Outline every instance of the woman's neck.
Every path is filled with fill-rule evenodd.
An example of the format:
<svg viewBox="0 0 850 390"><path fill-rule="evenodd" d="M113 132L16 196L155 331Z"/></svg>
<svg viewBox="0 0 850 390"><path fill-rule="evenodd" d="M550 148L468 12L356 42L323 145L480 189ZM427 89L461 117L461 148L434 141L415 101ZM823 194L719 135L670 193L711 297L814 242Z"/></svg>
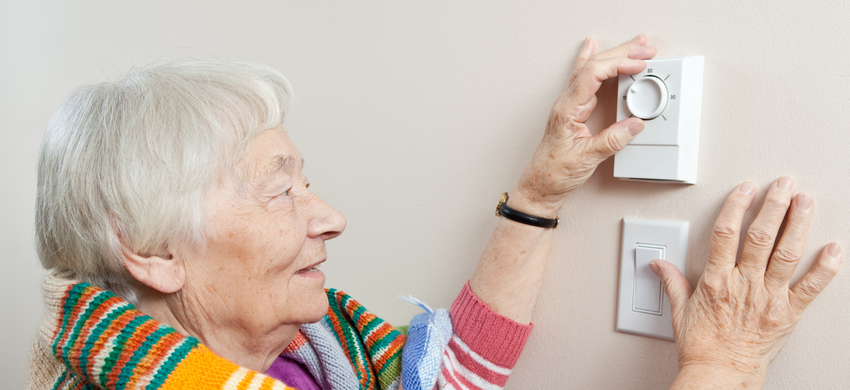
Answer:
<svg viewBox="0 0 850 390"><path fill-rule="evenodd" d="M299 324L286 324L277 326L261 334L254 334L236 324L229 324L216 321L217 316L204 310L206 306L196 300L187 300L178 293L165 294L149 290L140 294L138 309L161 323L171 326L182 334L195 337L214 353L243 367L259 372L265 372L279 355L295 337L300 328Z"/></svg>

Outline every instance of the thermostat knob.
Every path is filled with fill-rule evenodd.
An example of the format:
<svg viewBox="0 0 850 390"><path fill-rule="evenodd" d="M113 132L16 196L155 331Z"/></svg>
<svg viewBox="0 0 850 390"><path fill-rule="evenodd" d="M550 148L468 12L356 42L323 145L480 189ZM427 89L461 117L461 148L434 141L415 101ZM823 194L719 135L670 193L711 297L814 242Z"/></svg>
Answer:
<svg viewBox="0 0 850 390"><path fill-rule="evenodd" d="M647 75L638 79L632 83L627 92L626 99L628 109L636 117L647 120L653 119L661 115L664 111L667 105L669 97L668 89L664 81L658 77L653 75Z"/></svg>

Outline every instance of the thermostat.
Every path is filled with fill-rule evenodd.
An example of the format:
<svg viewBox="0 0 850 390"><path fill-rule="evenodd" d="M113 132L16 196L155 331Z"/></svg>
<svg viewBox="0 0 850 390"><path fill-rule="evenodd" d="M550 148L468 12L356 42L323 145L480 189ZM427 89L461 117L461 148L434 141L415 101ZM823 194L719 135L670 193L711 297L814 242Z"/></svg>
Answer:
<svg viewBox="0 0 850 390"><path fill-rule="evenodd" d="M645 129L631 142L615 155L614 176L626 180L696 184L704 65L704 56L692 56L646 60L647 66L641 73L634 75L619 75L618 92L617 121L632 117L644 119Z"/></svg>

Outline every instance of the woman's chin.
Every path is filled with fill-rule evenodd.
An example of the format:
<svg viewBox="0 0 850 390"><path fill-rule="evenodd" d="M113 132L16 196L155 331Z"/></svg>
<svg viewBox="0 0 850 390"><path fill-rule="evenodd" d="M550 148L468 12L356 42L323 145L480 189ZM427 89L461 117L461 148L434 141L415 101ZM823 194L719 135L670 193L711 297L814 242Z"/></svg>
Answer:
<svg viewBox="0 0 850 390"><path fill-rule="evenodd" d="M324 289L325 276L323 272L317 270L315 271L299 272L294 275L293 279L299 287L295 297L301 297L289 301L292 302L300 302L301 321L304 323L312 323L320 321L327 313L328 307L328 299Z"/></svg>
<svg viewBox="0 0 850 390"><path fill-rule="evenodd" d="M314 300L311 300L310 305L308 310L305 310L305 315L303 319L302 318L303 323L315 323L321 321L325 316L327 314L329 305L327 297L323 291L320 297L318 297Z"/></svg>

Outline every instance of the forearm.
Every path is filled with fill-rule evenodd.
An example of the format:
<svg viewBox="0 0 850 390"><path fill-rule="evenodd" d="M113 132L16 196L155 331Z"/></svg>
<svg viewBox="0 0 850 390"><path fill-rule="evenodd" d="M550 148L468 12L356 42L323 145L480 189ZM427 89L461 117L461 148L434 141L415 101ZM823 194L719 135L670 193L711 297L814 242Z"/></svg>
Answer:
<svg viewBox="0 0 850 390"><path fill-rule="evenodd" d="M470 289L497 313L521 323L529 323L542 282L554 235L554 229L539 228L501 218L487 246L470 281ZM508 202L510 206L520 211L548 218L554 217L557 213L551 206L541 207L530 202L518 191L514 191Z"/></svg>

